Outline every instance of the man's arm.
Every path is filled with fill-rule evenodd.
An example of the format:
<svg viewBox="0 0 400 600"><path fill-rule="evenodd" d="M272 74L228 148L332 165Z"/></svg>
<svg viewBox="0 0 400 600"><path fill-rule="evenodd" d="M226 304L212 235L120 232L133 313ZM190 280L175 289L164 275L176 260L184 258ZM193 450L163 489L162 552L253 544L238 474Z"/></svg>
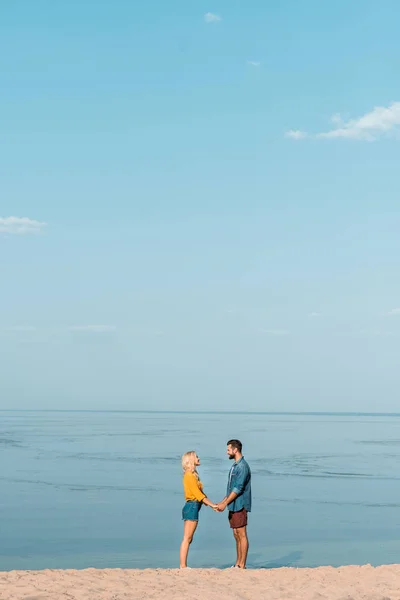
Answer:
<svg viewBox="0 0 400 600"><path fill-rule="evenodd" d="M227 506L228 505L236 499L239 494L235 493L237 492L232 491L229 495L229 496L224 498L217 506L217 510L220 512L223 512Z"/></svg>
<svg viewBox="0 0 400 600"><path fill-rule="evenodd" d="M221 501L217 506L217 511L221 512L225 510L227 506L243 493L248 479L249 471L248 467L244 467L238 472L235 484L230 494Z"/></svg>

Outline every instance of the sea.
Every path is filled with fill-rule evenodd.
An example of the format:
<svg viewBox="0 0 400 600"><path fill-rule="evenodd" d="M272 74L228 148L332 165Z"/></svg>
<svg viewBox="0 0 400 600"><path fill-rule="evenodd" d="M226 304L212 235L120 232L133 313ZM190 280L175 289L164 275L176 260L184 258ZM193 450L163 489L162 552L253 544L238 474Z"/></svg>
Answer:
<svg viewBox="0 0 400 600"><path fill-rule="evenodd" d="M62 568L177 568L182 529L181 511L184 502L180 456L186 451L196 450L201 459L200 475L209 499L217 502L224 498L230 463L226 453L226 442L231 438L239 438L252 471L253 509L249 518L250 547L248 564L249 568L295 567L370 563L374 565L400 562L400 415L374 414L300 414L212 412L158 412L0 411L0 570ZM234 563L235 548L226 513L217 513L203 506L197 531L189 555L189 566L224 568Z"/></svg>

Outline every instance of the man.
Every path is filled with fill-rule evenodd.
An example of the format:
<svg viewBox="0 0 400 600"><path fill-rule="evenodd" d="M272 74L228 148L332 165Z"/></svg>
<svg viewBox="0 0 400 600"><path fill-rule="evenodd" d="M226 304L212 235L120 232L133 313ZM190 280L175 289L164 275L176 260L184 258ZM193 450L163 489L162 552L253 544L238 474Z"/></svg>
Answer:
<svg viewBox="0 0 400 600"><path fill-rule="evenodd" d="M227 494L223 501L217 505L217 511L223 512L227 506L229 509L229 523L236 541L237 559L234 566L242 569L246 568L246 564L249 544L247 536L247 530L248 514L251 510L251 472L248 464L242 454L242 444L238 439L233 439L227 442L227 454L230 460L235 461L230 470L228 479Z"/></svg>

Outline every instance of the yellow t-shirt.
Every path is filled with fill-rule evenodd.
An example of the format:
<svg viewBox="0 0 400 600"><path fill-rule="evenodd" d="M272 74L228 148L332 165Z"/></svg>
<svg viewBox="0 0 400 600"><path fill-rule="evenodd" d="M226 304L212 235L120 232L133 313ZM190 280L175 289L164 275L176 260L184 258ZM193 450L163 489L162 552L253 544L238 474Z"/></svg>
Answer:
<svg viewBox="0 0 400 600"><path fill-rule="evenodd" d="M203 490L203 486L201 482L195 474L189 471L186 471L183 478L183 484L185 497L186 501L197 501L201 502L206 497L202 490Z"/></svg>

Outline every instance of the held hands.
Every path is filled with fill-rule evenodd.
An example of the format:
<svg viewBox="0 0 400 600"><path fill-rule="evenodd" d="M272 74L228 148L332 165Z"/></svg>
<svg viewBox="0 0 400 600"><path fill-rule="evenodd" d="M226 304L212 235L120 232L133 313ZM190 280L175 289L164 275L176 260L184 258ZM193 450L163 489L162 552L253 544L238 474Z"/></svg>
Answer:
<svg viewBox="0 0 400 600"><path fill-rule="evenodd" d="M222 502L219 503L212 506L215 512L222 512L224 511L226 507L226 503Z"/></svg>

